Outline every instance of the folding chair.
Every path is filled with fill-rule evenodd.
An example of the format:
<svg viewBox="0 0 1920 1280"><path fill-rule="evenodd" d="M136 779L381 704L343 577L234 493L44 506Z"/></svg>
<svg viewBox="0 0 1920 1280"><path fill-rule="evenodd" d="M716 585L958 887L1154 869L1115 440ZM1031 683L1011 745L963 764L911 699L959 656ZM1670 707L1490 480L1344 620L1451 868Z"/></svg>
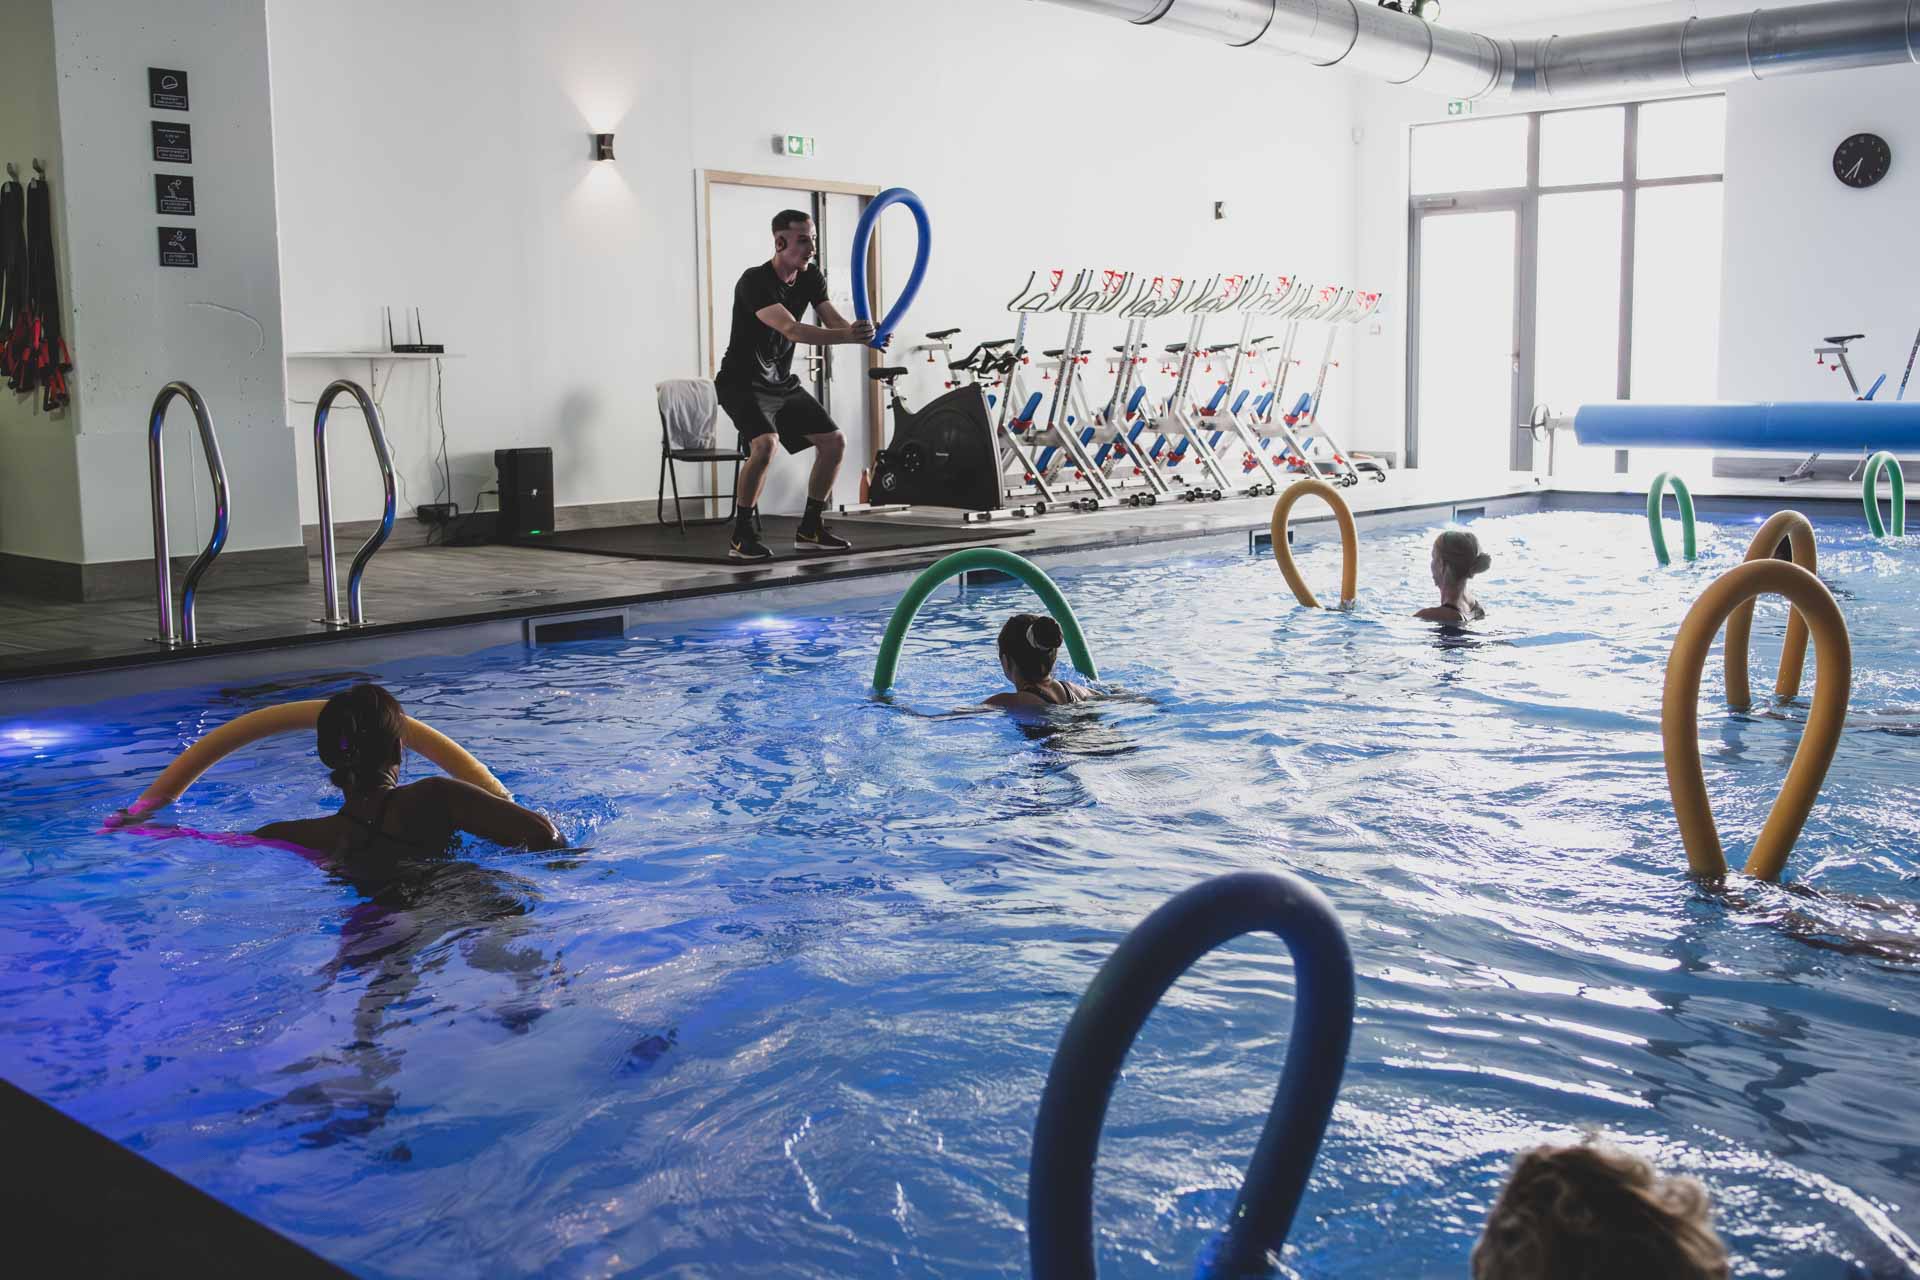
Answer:
<svg viewBox="0 0 1920 1280"><path fill-rule="evenodd" d="M683 535L688 527L681 508L683 500L707 501L724 495L716 493L683 495L678 487L674 465L679 462L706 463L733 461L735 482L725 496L736 502L739 467L750 455L739 449L718 449L716 437L721 415L713 382L705 379L676 379L655 385L662 428L662 463L655 519L664 525L664 499L671 480L676 509L676 522ZM734 519L731 510L724 520Z"/></svg>

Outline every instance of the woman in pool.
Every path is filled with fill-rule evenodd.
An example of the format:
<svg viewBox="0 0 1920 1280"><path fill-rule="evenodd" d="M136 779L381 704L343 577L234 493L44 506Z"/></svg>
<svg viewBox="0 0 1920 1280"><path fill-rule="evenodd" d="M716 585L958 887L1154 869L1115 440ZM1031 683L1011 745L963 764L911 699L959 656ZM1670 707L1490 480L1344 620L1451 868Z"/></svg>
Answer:
<svg viewBox="0 0 1920 1280"><path fill-rule="evenodd" d="M387 859L444 854L456 833L467 832L496 844L540 850L559 848L564 843L548 818L463 781L436 774L401 786L399 781L405 713L391 694L376 685L362 683L327 700L316 722L318 753L344 797L339 811L331 816L270 823L254 835L354 859L369 857Z"/></svg>
<svg viewBox="0 0 1920 1280"><path fill-rule="evenodd" d="M1053 678L1052 674L1064 636L1058 622L1048 615L1016 614L1003 625L998 638L999 654L1003 671L1014 686L1014 692L994 694L985 700L987 705L1004 708L1026 708L1056 706L1092 700L1096 695L1092 689Z"/></svg>
<svg viewBox="0 0 1920 1280"><path fill-rule="evenodd" d="M1484 610L1468 588L1469 580L1490 568L1490 556L1481 551L1477 537L1470 531L1450 530L1439 534L1433 545L1430 560L1432 580L1440 592L1441 604L1421 610L1415 616L1423 620L1455 624L1478 620L1485 617Z"/></svg>
<svg viewBox="0 0 1920 1280"><path fill-rule="evenodd" d="M1725 1248L1711 1225L1711 1207L1706 1189L1694 1178L1661 1176L1644 1158L1591 1139L1578 1145L1536 1148L1522 1154L1489 1215L1484 1232L1470 1255L1473 1280L1598 1280L1602 1277L1634 1276L1644 1280L1723 1280L1730 1272Z"/></svg>

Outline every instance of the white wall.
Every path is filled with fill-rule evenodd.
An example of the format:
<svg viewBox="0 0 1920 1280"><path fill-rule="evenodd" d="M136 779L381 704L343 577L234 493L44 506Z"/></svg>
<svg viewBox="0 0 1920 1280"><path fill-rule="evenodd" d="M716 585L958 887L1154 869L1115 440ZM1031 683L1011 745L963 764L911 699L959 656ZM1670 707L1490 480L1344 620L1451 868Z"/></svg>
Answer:
<svg viewBox="0 0 1920 1280"><path fill-rule="evenodd" d="M215 419L234 497L228 552L298 545L291 440L285 425L278 261L264 0L145 0L136 11L100 0L53 0L65 176L64 205L73 266L66 284L71 300L75 398L81 409L77 448L82 524L78 557L91 564L151 557L145 435L151 399L167 379L185 379L200 391ZM198 216L176 222L198 227L201 265L196 271L157 266L156 225L176 223L154 212L149 120L185 118L192 125ZM169 525L176 554L196 551L210 530L211 498L188 415L177 405L168 431ZM189 71L192 110L184 115L148 111L146 70L151 65Z"/></svg>
<svg viewBox="0 0 1920 1280"><path fill-rule="evenodd" d="M1409 132L1413 123L1445 118L1445 100L1382 83L1368 83L1358 94L1355 125L1359 133L1354 195L1358 242L1356 272L1389 295L1376 324L1366 326L1355 339L1353 399L1350 420L1338 403L1329 407L1329 413L1350 424L1348 446L1355 449L1405 452L1407 365L1407 319L1411 298L1408 270ZM1424 466L1435 460L1422 456L1415 460Z"/></svg>
<svg viewBox="0 0 1920 1280"><path fill-rule="evenodd" d="M0 552L49 559L79 560L80 508L73 439L78 417L75 407L45 413L40 393L17 395L0 386L0 544ZM56 198L65 190L60 138L51 0L7 0L5 40L0 40L0 84L6 87L5 109L0 111L0 161L16 164L23 188L32 178L31 160L44 161ZM55 241L64 254L66 242L63 202L57 198L53 205ZM70 278L63 255L59 261L62 285Z"/></svg>
<svg viewBox="0 0 1920 1280"><path fill-rule="evenodd" d="M1235 51L1024 0L976 0L963 11L927 0L819 0L796 22L791 6L764 0L692 5L656 0L428 0L403 6L360 0L319 5L273 0L270 8L287 341L291 350L372 346L381 303L422 306L433 335L466 358L447 362L446 413L457 499L465 509L492 480L492 449L520 443L555 446L557 499L565 505L651 495L658 470L652 384L700 368L694 171L705 168L913 187L932 211L937 246L929 278L904 333L962 324L969 339L1012 332L1003 304L1035 265L1099 264L1177 271L1268 270L1347 279L1353 271L1351 87L1344 73L1261 74ZM413 503L434 496L428 369L408 366L383 395L388 430ZM333 452L338 518L377 515L373 465L340 416ZM294 364L289 394L310 401L328 376L365 376L365 367ZM884 236L889 285L904 279L914 240L903 213ZM314 519L307 437L310 406L289 406L302 452L301 514ZM807 161L772 156L767 139L777 131L815 135L819 151ZM587 133L615 131L618 161L589 163ZM1214 222L1212 201L1227 200L1229 218ZM728 277L753 263L721 263Z"/></svg>
<svg viewBox="0 0 1920 1280"><path fill-rule="evenodd" d="M1736 86L1728 94L1726 265L1720 355L1720 395L1728 400L1827 399L1846 396L1843 378L1817 367L1811 353L1817 339L1830 334L1866 333L1867 340L1854 345L1853 366L1864 390L1881 370L1890 374L1884 398L1895 394L1920 320L1920 244L1915 234L1920 187L1920 70L1893 67ZM1845 187L1832 176L1832 152L1843 139L1857 132L1876 132L1893 148L1894 164L1885 181L1864 192Z"/></svg>

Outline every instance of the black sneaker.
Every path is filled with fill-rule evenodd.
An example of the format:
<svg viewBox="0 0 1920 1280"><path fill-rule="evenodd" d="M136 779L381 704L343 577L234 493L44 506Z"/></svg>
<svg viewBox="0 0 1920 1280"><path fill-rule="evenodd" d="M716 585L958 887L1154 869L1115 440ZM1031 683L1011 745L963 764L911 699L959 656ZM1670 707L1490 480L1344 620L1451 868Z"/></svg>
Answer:
<svg viewBox="0 0 1920 1280"><path fill-rule="evenodd" d="M852 549L850 541L833 533L822 519L811 532L803 525L796 529L795 546L797 550L814 552L829 551L844 551Z"/></svg>
<svg viewBox="0 0 1920 1280"><path fill-rule="evenodd" d="M732 560L758 562L770 560L773 553L764 544L755 530L750 527L743 530L737 528L730 543L729 556Z"/></svg>

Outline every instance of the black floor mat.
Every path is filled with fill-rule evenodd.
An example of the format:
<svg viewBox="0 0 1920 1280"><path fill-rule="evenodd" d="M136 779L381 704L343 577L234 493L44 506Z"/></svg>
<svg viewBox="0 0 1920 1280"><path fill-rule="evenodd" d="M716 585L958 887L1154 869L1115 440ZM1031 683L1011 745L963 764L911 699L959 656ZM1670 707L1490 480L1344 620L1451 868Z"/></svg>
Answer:
<svg viewBox="0 0 1920 1280"><path fill-rule="evenodd" d="M724 523L690 524L683 535L675 525L641 524L565 531L517 540L516 545L635 559L727 564L741 564L729 556L731 525ZM948 543L970 543L1026 536L1030 529L1004 527L905 524L893 521L829 518L830 528L853 543L851 550L840 552L797 551L793 542L798 518L769 516L762 518L762 538L774 556L769 563L796 560L830 560L860 553Z"/></svg>

